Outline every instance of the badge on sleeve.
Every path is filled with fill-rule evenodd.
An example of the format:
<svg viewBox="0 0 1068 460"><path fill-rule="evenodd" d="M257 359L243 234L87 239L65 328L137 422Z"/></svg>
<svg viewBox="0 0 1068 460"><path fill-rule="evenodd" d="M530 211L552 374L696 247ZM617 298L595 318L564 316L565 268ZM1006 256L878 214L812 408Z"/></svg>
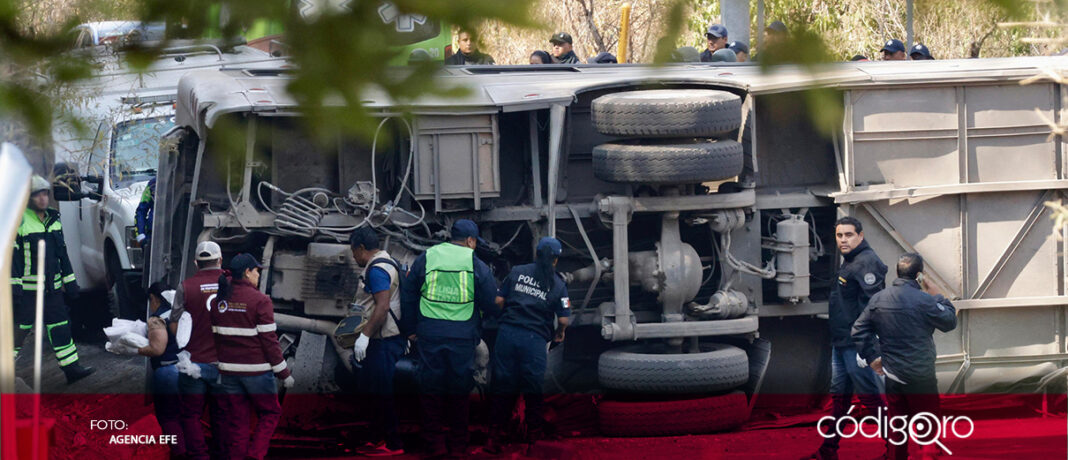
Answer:
<svg viewBox="0 0 1068 460"><path fill-rule="evenodd" d="M561 298L562 307L565 309L570 309L571 306L570 301L568 297L565 297Z"/></svg>
<svg viewBox="0 0 1068 460"><path fill-rule="evenodd" d="M872 273L868 273L866 274L865 274L863 279L865 283L869 285L873 285L876 281L876 276Z"/></svg>

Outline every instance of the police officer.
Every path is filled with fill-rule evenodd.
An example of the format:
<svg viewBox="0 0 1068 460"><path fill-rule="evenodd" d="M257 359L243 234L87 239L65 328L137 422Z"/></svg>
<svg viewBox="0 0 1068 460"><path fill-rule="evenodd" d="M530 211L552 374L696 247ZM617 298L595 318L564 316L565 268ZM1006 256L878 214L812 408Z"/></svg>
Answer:
<svg viewBox="0 0 1068 460"><path fill-rule="evenodd" d="M736 62L747 62L749 59L749 49L748 45L744 42L740 41L731 41L726 48L734 52L736 56Z"/></svg>
<svg viewBox="0 0 1068 460"><path fill-rule="evenodd" d="M11 278L14 308L17 327L14 336L15 353L18 354L35 321L35 311L37 283L38 243L44 241L44 301L43 318L45 333L69 384L90 375L94 370L80 365L76 348L71 335L68 306L80 293L67 252L59 212L49 208L51 186L47 180L35 174L31 180L31 191L30 198L15 240Z"/></svg>
<svg viewBox="0 0 1068 460"><path fill-rule="evenodd" d="M550 41L554 62L560 64L579 64L582 62L573 51L573 40L570 34L563 32L558 32L550 37Z"/></svg>
<svg viewBox="0 0 1068 460"><path fill-rule="evenodd" d="M923 279L924 262L920 254L906 253L899 258L896 269L898 277L889 288L875 294L852 328L852 339L856 346L861 360L872 367L875 372L886 377L886 395L890 417L903 416L907 417L923 412L937 415L939 411L939 398L935 367L936 349L932 334L935 329L948 332L956 328L957 321L955 308L934 286ZM906 441L907 432L900 434L900 438L890 435L891 446L888 457L903 460L908 458L908 442L895 443L899 440Z"/></svg>
<svg viewBox="0 0 1068 460"><path fill-rule="evenodd" d="M178 390L181 396L182 406L180 415L186 442L186 453L192 459L206 459L210 457L201 425L201 418L206 407L210 406L214 446L211 458L222 457L226 446L225 435L221 422L223 416L220 412L218 399L224 392L217 364L218 360L208 304L217 294L219 277L224 274L221 264L222 252L218 244L211 241L201 241L194 251L198 271L179 285L171 311L169 327L180 349L189 354L189 367L179 362Z"/></svg>
<svg viewBox="0 0 1068 460"><path fill-rule="evenodd" d="M708 27L705 35L707 42L706 50L701 53L700 58L700 62L713 62L713 53L721 49L725 49L729 41L727 28L720 24L713 24Z"/></svg>
<svg viewBox="0 0 1068 460"><path fill-rule="evenodd" d="M835 223L836 242L844 260L839 269L828 306L831 346L831 377L832 415L836 420L848 413L853 394L857 394L862 404L873 413L884 404L882 395L883 382L869 367L860 367L856 359L857 353L851 337L851 328L874 294L884 289L884 280L887 268L864 239L862 224L854 217L843 217ZM840 437L836 434L827 436L817 452L806 458L823 459L836 459Z"/></svg>
<svg viewBox="0 0 1068 460"><path fill-rule="evenodd" d="M449 57L445 61L445 65L488 65L495 64L494 59L490 55L479 52L476 48L475 40L470 32L463 30L457 35L458 52Z"/></svg>
<svg viewBox="0 0 1068 460"><path fill-rule="evenodd" d="M897 39L889 39L884 45L881 50L884 61L901 61L908 60L908 56L903 42Z"/></svg>
<svg viewBox="0 0 1068 460"><path fill-rule="evenodd" d="M366 226L353 231L349 240L352 256L358 265L365 267L362 274L363 294L356 299L357 303L370 307L365 310L363 329L354 346L354 358L363 365L358 376L361 390L369 394L374 419L371 428L382 442L373 443L358 452L370 456L391 456L404 454L403 446L399 432L399 420L395 406L393 389L396 363L405 353L408 338L400 333L399 323L401 314L400 303L400 267L388 252L380 248L379 239L374 230Z"/></svg>
<svg viewBox="0 0 1068 460"><path fill-rule="evenodd" d="M214 335L219 370L225 395L221 402L223 419L229 443L228 452L230 458L236 460L266 458L270 441L281 417L282 410L277 395L276 377L287 389L296 384L284 358L278 339L272 300L258 289L262 267L254 256L241 252L230 261L231 278L221 273L217 279L219 292L209 302L211 329ZM256 415L257 423L254 430L250 430L250 405Z"/></svg>
<svg viewBox="0 0 1068 460"><path fill-rule="evenodd" d="M443 456L450 452L457 456L466 455L468 439L468 398L473 386L472 368L476 347L480 341L481 316L494 316L500 311L495 303L496 283L488 266L475 255L474 250L479 243L478 228L472 220L460 219L451 226L450 241L432 247L412 263L406 283L402 287L402 311L405 318L417 318L418 356L421 400L424 412L423 432L432 457ZM450 429L448 451L442 425L446 420Z"/></svg>
<svg viewBox="0 0 1068 460"><path fill-rule="evenodd" d="M935 60L927 47L921 43L917 43L911 47L909 51L909 55L910 59L914 61L927 60Z"/></svg>
<svg viewBox="0 0 1068 460"><path fill-rule="evenodd" d="M559 343L563 341L570 314L570 303L565 283L555 271L555 266L562 249L561 243L553 237L543 237L537 245L535 263L514 267L500 288L496 303L503 306L504 311L498 322L499 327L493 354L493 378L494 400L490 442L486 449L488 453L499 454L502 436L519 394L523 396L526 412L528 443L536 442L542 433L542 386L546 369L547 345L550 340Z"/></svg>

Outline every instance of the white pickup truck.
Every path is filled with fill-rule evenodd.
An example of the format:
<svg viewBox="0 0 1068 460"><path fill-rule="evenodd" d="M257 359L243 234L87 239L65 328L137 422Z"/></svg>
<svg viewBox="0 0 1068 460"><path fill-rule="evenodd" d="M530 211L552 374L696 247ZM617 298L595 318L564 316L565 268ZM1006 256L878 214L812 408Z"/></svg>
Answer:
<svg viewBox="0 0 1068 460"><path fill-rule="evenodd" d="M142 249L138 242L135 212L149 181L155 177L158 162L160 137L172 126L178 81L186 72L236 65L270 68L285 66L285 60L241 44L210 42L172 41L156 62L143 74L128 68L116 47L100 46L76 50L91 54L101 65L96 77L78 87L74 111L84 126L80 131L68 123L57 123L53 135L56 159L54 172L57 179L56 198L59 202L68 250L79 285L86 291L110 291L113 300L112 313L127 318L144 317L144 288L148 283L141 279L144 260Z"/></svg>

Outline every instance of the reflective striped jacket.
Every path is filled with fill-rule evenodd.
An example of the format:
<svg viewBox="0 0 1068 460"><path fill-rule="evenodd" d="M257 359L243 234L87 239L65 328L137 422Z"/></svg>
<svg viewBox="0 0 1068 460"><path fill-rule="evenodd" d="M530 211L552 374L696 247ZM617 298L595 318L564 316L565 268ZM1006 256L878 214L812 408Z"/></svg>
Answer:
<svg viewBox="0 0 1068 460"><path fill-rule="evenodd" d="M258 291L252 283L244 279L233 281L233 291L228 301L213 299L210 304L210 311L219 371L224 374L239 375L255 375L270 371L274 373L278 379L284 379L290 375L279 344L273 314L273 305L269 297Z"/></svg>
<svg viewBox="0 0 1068 460"><path fill-rule="evenodd" d="M45 244L45 291L59 291L66 284L75 282L75 278L65 244L59 211L47 208L43 222L35 211L27 208L17 233L13 254L11 281L12 286L21 286L23 290L35 291L37 280L36 268L38 253L38 242L43 240Z"/></svg>

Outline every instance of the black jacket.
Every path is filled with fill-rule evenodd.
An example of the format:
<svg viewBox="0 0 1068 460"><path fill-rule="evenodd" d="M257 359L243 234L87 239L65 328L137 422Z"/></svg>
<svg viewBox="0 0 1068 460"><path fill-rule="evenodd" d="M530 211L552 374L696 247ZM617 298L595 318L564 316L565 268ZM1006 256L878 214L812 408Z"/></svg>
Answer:
<svg viewBox="0 0 1068 460"><path fill-rule="evenodd" d="M954 330L957 324L956 311L953 305L941 295L932 296L922 291L915 280L899 278L894 281L892 286L874 295L868 306L857 320L852 329L852 339L858 349L858 353L868 364L881 356L884 369L905 383L916 383L935 379L935 365L936 351L932 333L936 328L944 332Z"/></svg>
<svg viewBox="0 0 1068 460"><path fill-rule="evenodd" d="M581 62L580 60L574 52L575 51L569 51L568 53L562 56L553 58L554 63L563 64L580 64Z"/></svg>
<svg viewBox="0 0 1068 460"><path fill-rule="evenodd" d="M445 65L451 66L468 65L490 65L495 64L494 59L489 55L475 51L470 54L465 54L461 52L457 52L445 60Z"/></svg>
<svg viewBox="0 0 1068 460"><path fill-rule="evenodd" d="M836 347L853 347L850 334L853 324L867 305L872 296L883 289L887 267L864 240L851 252L843 255L844 261L839 269L829 301L829 320L831 344Z"/></svg>

